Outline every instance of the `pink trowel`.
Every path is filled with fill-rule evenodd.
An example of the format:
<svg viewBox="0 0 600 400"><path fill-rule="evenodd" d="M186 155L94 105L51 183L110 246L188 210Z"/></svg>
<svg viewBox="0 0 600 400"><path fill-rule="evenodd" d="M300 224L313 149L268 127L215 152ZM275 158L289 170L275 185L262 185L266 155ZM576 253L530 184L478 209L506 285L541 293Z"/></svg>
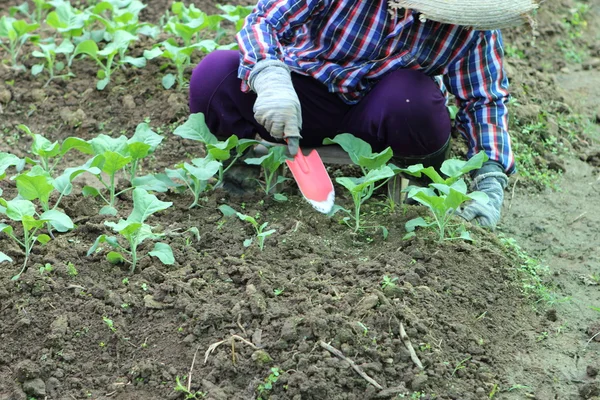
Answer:
<svg viewBox="0 0 600 400"><path fill-rule="evenodd" d="M313 149L308 156L305 156L299 147L298 151L293 160L285 160L301 192L305 198L317 211L327 214L332 210L335 199L335 194L333 185L331 180L321 159L316 150Z"/></svg>

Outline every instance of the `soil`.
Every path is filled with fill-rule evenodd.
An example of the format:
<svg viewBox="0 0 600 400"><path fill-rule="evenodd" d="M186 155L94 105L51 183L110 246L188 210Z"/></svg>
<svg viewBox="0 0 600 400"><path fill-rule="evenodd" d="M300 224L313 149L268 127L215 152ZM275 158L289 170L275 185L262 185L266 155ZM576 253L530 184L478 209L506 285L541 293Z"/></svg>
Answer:
<svg viewBox="0 0 600 400"><path fill-rule="evenodd" d="M240 198L218 190L204 198L200 208L187 209L192 199L185 194L157 194L161 200L173 202L173 207L148 219L174 249L176 264L167 267L148 255L141 259L134 275L124 266L107 263L103 252L86 255L97 236L111 233L98 213L102 203L75 193L60 204L78 226L34 251L28 271L17 281L9 280L20 268L24 253L4 236L0 236L0 248L17 263L0 263L0 399L178 399L186 396L174 390L178 378L190 391L201 391L210 399L432 399L565 399L592 398L600 393L597 371L600 359L600 324L598 280L600 273L600 209L596 206L600 187L600 129L594 122L600 100L596 87L599 80L599 6L589 3L588 27L574 43L587 54L581 63L566 63L563 52L551 52L566 30L562 20L571 16L576 4L567 0L545 2L538 17L538 42L531 46L531 33L525 28L507 32L506 42L524 52L523 57L508 57L513 93L518 100L513 123L516 138L533 146L540 141L519 129L543 113L558 126L542 134L558 138L554 148L537 146L539 166L563 173L554 190L537 184L518 174L510 178L500 227L494 234L472 227L474 242L438 241L426 234L404 241L404 222L426 211L412 205L391 210L376 198L363 208L371 225L385 225L390 234L385 241L379 230L356 234L337 219L319 215L295 193L282 203L254 194ZM104 92L95 90L95 65L82 61L75 64L76 78L43 86L43 80L0 66L0 149L25 158L32 141L15 127L21 123L55 141L74 135L88 140L100 134L131 136L137 124L148 119L152 127L166 136L158 151L142 167L145 172L159 171L202 153L201 147L170 134L187 116L186 93L161 88L159 62L118 73ZM523 250L550 267L542 279L549 291L543 299L523 288L522 256L503 242L513 237ZM254 229L236 218L224 218L216 207L226 203L277 230L260 250L256 244L244 248ZM321 340L336 348L384 388L377 390L345 361L319 346ZM151 1L142 17L156 23L171 2ZM589 118L585 132L567 132L562 119L578 115ZM415 364L399 332L402 324L424 368ZM116 221L131 211L131 196L120 196ZM280 374L270 390L258 391L274 367ZM6 199L15 194L14 182L6 178L0 184ZM213 3L195 2L200 9L216 13ZM398 278L393 285L382 288L383 277ZM350 200L337 188L340 203L349 205ZM77 268L77 275L67 274L69 262ZM151 43L143 41L134 50L140 52ZM2 14L15 1L0 4ZM145 255L152 247L146 243L139 251ZM72 155L65 164L84 161ZM83 178L77 181L77 190L88 181ZM53 271L39 272L47 262ZM200 239L187 230L197 227Z"/></svg>

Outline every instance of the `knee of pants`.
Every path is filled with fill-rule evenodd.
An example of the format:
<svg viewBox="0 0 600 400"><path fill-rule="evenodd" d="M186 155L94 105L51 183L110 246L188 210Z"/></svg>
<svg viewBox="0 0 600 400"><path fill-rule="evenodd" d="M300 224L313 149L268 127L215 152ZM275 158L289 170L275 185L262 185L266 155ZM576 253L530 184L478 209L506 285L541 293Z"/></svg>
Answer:
<svg viewBox="0 0 600 400"><path fill-rule="evenodd" d="M189 105L191 113L196 113L201 112L207 115L212 98L217 94L218 90L226 79L233 79L237 78L237 72L239 64L239 52L234 50L217 50L206 55L203 59L194 69L190 80L189 95Z"/></svg>
<svg viewBox="0 0 600 400"><path fill-rule="evenodd" d="M384 142L386 146L391 146L395 153L406 155L424 155L432 153L440 149L447 143L451 130L451 123L446 105L446 100L436 83L432 79L417 71L402 71L404 74L397 74L381 82L385 87L379 88L377 102L378 110L369 114L372 119L370 126L377 126L379 140Z"/></svg>

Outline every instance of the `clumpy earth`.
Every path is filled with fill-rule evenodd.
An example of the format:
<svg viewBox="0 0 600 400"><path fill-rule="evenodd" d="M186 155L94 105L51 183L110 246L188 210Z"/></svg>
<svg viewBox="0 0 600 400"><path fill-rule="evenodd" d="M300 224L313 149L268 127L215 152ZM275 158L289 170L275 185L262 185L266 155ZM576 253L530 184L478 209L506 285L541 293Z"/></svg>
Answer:
<svg viewBox="0 0 600 400"><path fill-rule="evenodd" d="M571 42L574 13L580 3L549 1L540 10L535 47L528 28L506 32L508 62L514 96L512 128L515 141L521 144L523 165L536 168L534 176L523 172L511 178L500 227L495 234L471 227L474 242L439 241L425 232L403 241L405 222L426 212L415 205L390 209L382 198L375 198L363 208L370 225L384 225L390 232L386 240L378 229L356 234L339 219L319 215L288 187L289 201L281 203L257 194L236 198L218 189L204 197L199 208L187 209L193 200L185 194L158 194L160 200L173 202L172 208L148 218L174 250L176 263L168 267L145 255L132 275L127 267L106 262L106 248L88 257L87 252L99 235L112 233L98 214L102 204L79 193L89 179L82 175L73 194L61 202L78 227L35 249L28 270L17 282L9 279L19 271L24 253L5 236L0 234L0 249L16 261L0 265L0 399L176 399L194 396L174 389L178 383L197 398L224 399L524 399L589 399L598 396L599 332L600 210L596 207L600 186L598 163L597 91L591 90L599 75L598 7L590 2L585 19L591 22ZM202 147L172 135L172 130L187 118L186 92L162 89L159 63L119 72L104 92L95 90L95 66L90 62L75 63L76 78L43 86L43 80L0 66L0 150L26 157L32 141L15 127L21 123L55 141L74 135L88 140L100 134L130 136L144 119L166 138L153 157L142 165L143 172L157 172L203 153ZM277 230L265 240L264 250L242 245L255 231L236 217L224 217L216 208L225 203ZM142 17L156 23L170 2L150 1ZM546 291L526 289L535 281L524 270L539 264L548 265L549 274L535 268ZM116 221L131 212L131 195L120 196ZM15 183L7 178L0 182L6 199L15 194ZM325 342L344 354L343 360L320 345ZM350 199L337 187L339 203L349 207ZM71 154L64 164L75 165L83 160ZM213 4L195 3L199 8L216 13ZM358 366L380 389L356 372L351 365ZM410 356L409 341L423 367ZM152 43L141 42L134 51L140 52ZM139 250L144 255L153 248L149 242ZM464 147L457 139L454 151L459 155ZM582 52L579 63L570 51ZM0 5L1 12L15 2ZM50 263L52 271L39 270ZM272 389L263 386L270 378Z"/></svg>

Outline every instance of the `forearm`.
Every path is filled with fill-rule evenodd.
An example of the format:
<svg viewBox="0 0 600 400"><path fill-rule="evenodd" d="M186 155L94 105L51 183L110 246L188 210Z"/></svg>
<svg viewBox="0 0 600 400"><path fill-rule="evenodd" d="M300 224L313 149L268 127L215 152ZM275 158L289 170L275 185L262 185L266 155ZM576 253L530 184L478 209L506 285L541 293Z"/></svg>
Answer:
<svg viewBox="0 0 600 400"><path fill-rule="evenodd" d="M248 82L252 68L261 60L282 60L282 40L287 34L323 9L325 0L259 0L254 10L247 18L243 27L236 37L240 50L241 55L238 76L242 81L242 87L245 91L249 90Z"/></svg>

